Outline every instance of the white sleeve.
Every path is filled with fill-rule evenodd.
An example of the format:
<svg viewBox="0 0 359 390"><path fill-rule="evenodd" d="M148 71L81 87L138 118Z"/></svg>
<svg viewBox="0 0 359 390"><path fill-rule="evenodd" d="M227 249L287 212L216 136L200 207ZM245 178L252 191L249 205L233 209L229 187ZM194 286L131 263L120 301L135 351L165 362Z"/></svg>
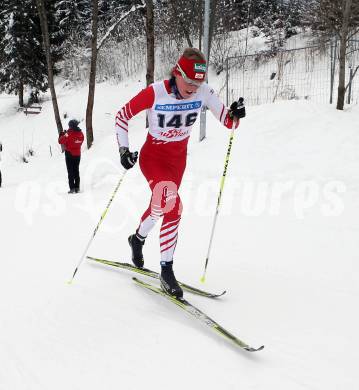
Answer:
<svg viewBox="0 0 359 390"><path fill-rule="evenodd" d="M128 117L125 110L125 106L123 106L116 116L116 123L115 128L116 132L116 136L119 148L120 147L129 147L128 130Z"/></svg>
<svg viewBox="0 0 359 390"><path fill-rule="evenodd" d="M225 106L221 101L218 96L213 89L207 84L203 84L204 103L210 110L215 117L224 125L225 125L225 121L228 111L228 110Z"/></svg>
<svg viewBox="0 0 359 390"><path fill-rule="evenodd" d="M236 129L239 124L239 120L234 123L232 118L230 117L228 108L224 105L218 96L208 84L204 84L201 86L203 95L204 105L208 107L212 113L222 125L231 130L234 125Z"/></svg>
<svg viewBox="0 0 359 390"><path fill-rule="evenodd" d="M136 115L143 110L150 109L154 103L155 98L155 94L154 89L152 84L141 91L122 107L118 112L116 116L116 125L115 125L117 141L119 147L129 147L128 130L128 122L132 117Z"/></svg>

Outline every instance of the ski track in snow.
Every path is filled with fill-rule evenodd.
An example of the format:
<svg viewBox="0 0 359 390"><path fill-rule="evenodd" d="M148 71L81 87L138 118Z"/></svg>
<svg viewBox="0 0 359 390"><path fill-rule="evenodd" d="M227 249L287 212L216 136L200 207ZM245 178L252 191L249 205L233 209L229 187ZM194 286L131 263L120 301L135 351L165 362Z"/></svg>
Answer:
<svg viewBox="0 0 359 390"><path fill-rule="evenodd" d="M179 280L216 292L226 288L227 294L216 301L188 294L186 298L234 334L253 346L266 345L263 351L251 354L239 350L166 300L140 288L133 283L131 273L83 261L72 286L67 283L122 173L112 124L116 110L142 86L135 81L118 86L97 85L94 123L95 143L91 151L84 151L81 162L82 194L71 196L67 194L65 163L57 145L55 125L50 101L45 101L41 115L29 118L15 111L16 98L0 99L0 139L3 143L2 166L4 188L0 189L0 224L2 275L0 286L0 390L115 389L162 389L171 384L171 388L307 390L356 390L358 382L358 316L355 308L359 297L357 260L359 221L358 105L340 113L330 106L301 101L284 102L248 108L248 114L236 133L205 286L200 283L229 135L208 113L208 136L202 144L198 143L198 125L192 135L188 155L188 164L181 190L184 208L175 260L176 274ZM89 250L89 255L120 261L129 261L127 237L134 229L149 200L147 185L137 166L126 175L116 197ZM59 105L70 116L84 117L87 89L61 90ZM346 190L337 194L345 207L337 216L323 216L323 206L328 205L322 189L330 180L342 183ZM313 205L301 209L295 202L303 182L314 182L320 192ZM145 245L146 267L158 270L158 225ZM131 149L139 149L145 138L144 115L139 115L130 122ZM283 194L275 216L270 213L271 190L277 182L291 182L295 185ZM27 165L17 162L25 144L36 152ZM244 201L252 190L251 207ZM265 199L262 211L259 200L261 192Z"/></svg>

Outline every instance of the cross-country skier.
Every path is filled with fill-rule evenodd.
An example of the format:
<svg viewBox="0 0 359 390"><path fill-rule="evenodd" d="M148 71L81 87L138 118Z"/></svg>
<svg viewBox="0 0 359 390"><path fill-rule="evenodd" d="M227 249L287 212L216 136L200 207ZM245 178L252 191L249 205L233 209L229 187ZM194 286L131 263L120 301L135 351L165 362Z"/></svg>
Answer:
<svg viewBox="0 0 359 390"><path fill-rule="evenodd" d="M135 266L141 268L145 265L142 250L146 238L158 219L163 218L160 232L161 272L160 279L162 288L169 294L178 297L183 297L183 292L176 280L173 270L173 256L177 242L179 224L181 217L182 205L178 192L186 164L187 146L192 127L200 113L202 106L207 106L218 120L227 128L238 127L240 118L245 117L245 109L243 105L239 106L236 102L232 104L230 110L226 108L216 95L211 87L205 83L206 69L206 61L204 56L199 50L192 48L187 48L172 70L172 77L168 80L153 83L134 97L119 110L116 116L116 131L122 165L126 169L132 168L137 161L138 153L129 151L128 123L131 118L143 110L147 110L149 130L146 140L141 150L139 162L141 170L148 182L152 195L148 209L143 214L136 232L128 237L128 241L132 251L132 260Z"/></svg>
<svg viewBox="0 0 359 390"><path fill-rule="evenodd" d="M68 124L69 128L67 131L60 133L58 143L64 145L65 151L65 158L67 170L68 172L69 194L76 193L80 192L80 177L79 168L81 157L81 146L84 140L84 136L80 128L78 126L80 122L75 119L71 119Z"/></svg>

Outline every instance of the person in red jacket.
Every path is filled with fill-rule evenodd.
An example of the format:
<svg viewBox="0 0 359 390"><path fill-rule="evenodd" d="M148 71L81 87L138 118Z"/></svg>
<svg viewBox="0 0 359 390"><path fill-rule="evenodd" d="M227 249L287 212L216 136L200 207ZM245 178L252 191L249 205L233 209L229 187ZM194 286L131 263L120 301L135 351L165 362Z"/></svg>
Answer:
<svg viewBox="0 0 359 390"><path fill-rule="evenodd" d="M77 193L80 191L80 180L79 167L81 156L81 146L84 140L84 136L81 130L78 126L79 122L75 119L73 119L68 122L69 129L60 133L58 143L64 145L65 153L65 157L68 174L69 190L68 194Z"/></svg>

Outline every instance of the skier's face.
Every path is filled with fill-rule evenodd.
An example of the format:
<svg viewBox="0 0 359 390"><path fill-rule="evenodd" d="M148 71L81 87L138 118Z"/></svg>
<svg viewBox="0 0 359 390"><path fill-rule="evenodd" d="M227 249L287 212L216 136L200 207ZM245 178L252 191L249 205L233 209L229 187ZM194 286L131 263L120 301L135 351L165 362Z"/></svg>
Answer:
<svg viewBox="0 0 359 390"><path fill-rule="evenodd" d="M198 89L201 83L197 82L194 85L189 79L185 80L182 76L182 75L177 74L176 77L176 84L179 92L181 96L185 99L186 99L192 96Z"/></svg>

